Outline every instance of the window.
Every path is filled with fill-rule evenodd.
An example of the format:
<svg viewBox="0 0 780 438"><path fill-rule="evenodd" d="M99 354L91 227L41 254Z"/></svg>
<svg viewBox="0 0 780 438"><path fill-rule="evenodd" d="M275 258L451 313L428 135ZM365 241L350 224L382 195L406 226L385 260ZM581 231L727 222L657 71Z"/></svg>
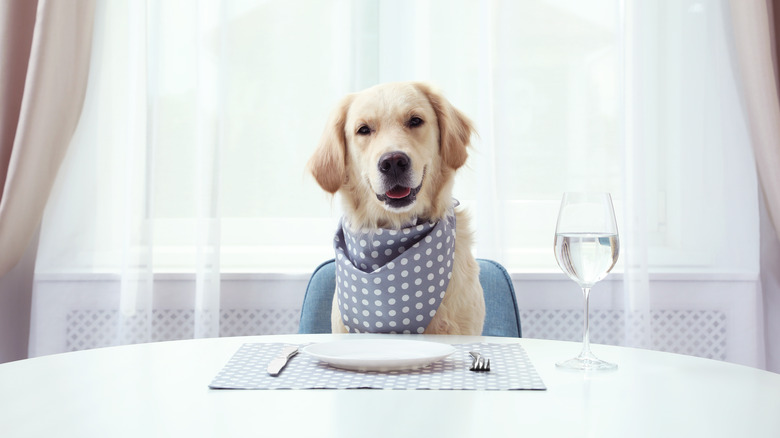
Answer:
<svg viewBox="0 0 780 438"><path fill-rule="evenodd" d="M478 229L477 256L499 258L513 272L559 272L551 250L559 198L564 190L612 191L622 230L639 228L637 234L647 239L648 266L659 271L757 270L757 234L746 231L757 224L757 206L754 171L728 56L722 3L716 0L640 2L608 0L588 1L363 1L341 0L303 2L234 0L218 2L163 1L143 4L107 2L100 5L98 30L107 37L96 40L90 86L82 120L48 211L43 233L61 233L59 240L42 239L38 271L111 271L126 265L163 272L191 272L193 264L215 264L221 272L307 272L333 254L329 242L339 217L339 202L322 192L304 170L331 109L342 95L383 81L429 80L476 122L479 131L468 165L459 173L454 195L473 212ZM624 216L626 202L632 202L633 217ZM726 241L711 236L734 236Z"/></svg>

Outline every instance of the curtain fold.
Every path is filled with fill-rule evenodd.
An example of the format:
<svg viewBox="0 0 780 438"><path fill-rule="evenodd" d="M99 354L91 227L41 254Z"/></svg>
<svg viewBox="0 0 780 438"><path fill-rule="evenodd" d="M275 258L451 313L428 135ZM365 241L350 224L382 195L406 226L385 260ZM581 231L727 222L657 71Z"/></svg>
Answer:
<svg viewBox="0 0 780 438"><path fill-rule="evenodd" d="M497 181L498 169L495 119L494 110L496 106L494 59L496 26L495 12L493 2L483 0L479 4L479 13L477 17L479 25L479 38L478 42L479 52L477 81L479 85L476 120L479 131L474 143L471 162L480 176L477 180L476 189L477 193L475 205L470 211L475 220L475 227L481 231L474 250L482 257L495 260L503 260L502 236L506 235L505 230L508 225L505 221Z"/></svg>
<svg viewBox="0 0 780 438"><path fill-rule="evenodd" d="M0 114L0 201L6 181L18 123L35 23L37 1L33 0L28 2L0 2ZM28 255L17 263L14 254L9 252L4 255L15 265L4 273L0 274L0 363L27 357L26 339L29 332L30 313L35 250L31 249Z"/></svg>
<svg viewBox="0 0 780 438"><path fill-rule="evenodd" d="M27 43L24 30L14 25L4 25L4 31L14 35L6 40L12 47L3 53L3 70L9 69L8 82L3 81L2 147L0 157L2 197L0 205L0 276L9 271L17 262L27 247L39 224L49 193L79 117L85 91L91 46L94 0L67 2L41 0L38 4L34 30L29 45L29 60L25 59ZM16 14L20 14L20 23L24 23L30 12L25 7L28 2L3 2L3 23L16 22ZM23 79L21 75L22 70L27 70ZM19 89L23 90L19 100Z"/></svg>
<svg viewBox="0 0 780 438"><path fill-rule="evenodd" d="M3 2L0 6L0 32L2 32L0 51L3 55L0 65L0 184L0 196L5 186L6 179L18 123L30 53L35 25L35 18L37 7L37 0L25 2Z"/></svg>
<svg viewBox="0 0 780 438"><path fill-rule="evenodd" d="M624 345L633 347L652 348L654 335L650 313L650 298L648 257L646 191L646 165L649 146L647 142L646 125L642 119L645 113L642 106L652 91L643 86L644 79L643 75L648 69L648 60L642 55L646 52L642 46L642 38L637 35L636 29L641 28L643 13L640 7L632 2L626 2L621 30L622 101L621 105L623 116L621 133L623 162L626 169L623 176L624 191L623 228L620 232L621 247L620 256L624 262L623 285L623 309Z"/></svg>
<svg viewBox="0 0 780 438"><path fill-rule="evenodd" d="M0 249L0 352L0 362L26 358L29 332L34 269L37 250L39 225L48 196L80 115L90 58L94 0L66 2L25 0L0 2Z"/></svg>
<svg viewBox="0 0 780 438"><path fill-rule="evenodd" d="M780 105L778 63L780 46L777 42L780 26L780 8L769 0L729 0L738 73L741 75L741 86L761 190L761 285L766 356L766 369L780 373L780 272L780 242L780 167Z"/></svg>
<svg viewBox="0 0 780 438"><path fill-rule="evenodd" d="M729 0L735 48L744 96L758 174L767 207L776 235L780 234L780 155L780 104L773 37L773 14L770 0Z"/></svg>

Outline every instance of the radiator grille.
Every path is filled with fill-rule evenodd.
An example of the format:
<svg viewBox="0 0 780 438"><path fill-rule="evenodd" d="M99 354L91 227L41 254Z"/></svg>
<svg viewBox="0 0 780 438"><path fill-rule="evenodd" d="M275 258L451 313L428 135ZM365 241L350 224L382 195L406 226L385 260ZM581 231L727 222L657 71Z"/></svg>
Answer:
<svg viewBox="0 0 780 438"><path fill-rule="evenodd" d="M726 360L728 349L727 317L724 312L717 310L653 310L648 313L651 320L649 324L640 316L624 319L624 310L595 310L590 312L590 338L592 343L615 345L622 345L625 338L638 339L648 338L652 349L656 350L697 356L711 359ZM521 309L521 317L523 336L531 338L577 341L582 339L583 314L581 310L567 309ZM652 326L652 335L648 336L643 332Z"/></svg>
<svg viewBox="0 0 780 438"><path fill-rule="evenodd" d="M74 309L67 313L66 350L70 351L124 344L192 338L194 312L190 309L160 309L120 319L119 311L102 309ZM724 312L717 310L654 310L649 313L653 335L650 339L652 349L721 360L727 360L727 318ZM220 336L232 336L286 334L297 332L300 309L224 309L220 312L219 325ZM582 336L582 312L574 309L521 309L523 337L559 340L580 341ZM626 337L641 338L648 325L641 316L624 319L624 312L617 310L593 310L590 318L591 342L600 344L621 345ZM210 323L208 314L203 314L202 320Z"/></svg>
<svg viewBox="0 0 780 438"><path fill-rule="evenodd" d="M97 309L74 309L66 314L66 351L72 351L116 345L187 339L194 338L193 325L194 311L190 309L156 309L150 312L139 313L133 316L121 316L117 310ZM220 313L219 324L220 336L232 336L286 334L297 332L300 309L223 309ZM211 323L209 313L200 316L206 325Z"/></svg>

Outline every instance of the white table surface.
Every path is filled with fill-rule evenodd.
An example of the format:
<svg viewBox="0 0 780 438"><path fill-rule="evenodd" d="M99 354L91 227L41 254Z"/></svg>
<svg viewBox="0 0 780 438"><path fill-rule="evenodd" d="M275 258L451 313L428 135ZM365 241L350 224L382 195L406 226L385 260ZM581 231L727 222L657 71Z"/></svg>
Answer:
<svg viewBox="0 0 780 438"><path fill-rule="evenodd" d="M479 342L520 342L549 389L545 391L307 390L210 390L207 386L243 342L317 342L362 335L285 335L191 340L106 348L37 358L0 365L0 437L231 437L235 436L378 437L575 437L780 437L780 375L739 365L687 356L594 344L593 351L602 358L620 364L616 372L586 374L555 369L555 361L577 355L579 344L545 340L478 337L420 336L413 338L454 343Z"/></svg>

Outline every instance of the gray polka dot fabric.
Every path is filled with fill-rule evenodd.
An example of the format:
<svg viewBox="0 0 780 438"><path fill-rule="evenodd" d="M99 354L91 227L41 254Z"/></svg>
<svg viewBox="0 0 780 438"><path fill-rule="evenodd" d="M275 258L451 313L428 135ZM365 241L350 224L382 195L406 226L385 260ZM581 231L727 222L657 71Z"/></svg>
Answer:
<svg viewBox="0 0 780 438"><path fill-rule="evenodd" d="M336 255L336 294L343 321L349 332L388 333L423 333L435 314L444 296L452 274L455 238L455 216L453 209L445 220L414 225L397 230L389 229L353 230L343 220L334 239L334 247Z"/></svg>
<svg viewBox="0 0 780 438"><path fill-rule="evenodd" d="M545 385L520 344L471 343L467 344L454 344L456 352L444 359L417 370L380 372L374 371L353 371L334 368L308 355L301 353L293 357L278 377L271 377L266 372L267 363L289 344L275 343L249 343L242 346L208 386L213 389L343 389L454 390L546 390ZM487 372L468 371L472 361L469 351L478 351L491 360L491 370Z"/></svg>

